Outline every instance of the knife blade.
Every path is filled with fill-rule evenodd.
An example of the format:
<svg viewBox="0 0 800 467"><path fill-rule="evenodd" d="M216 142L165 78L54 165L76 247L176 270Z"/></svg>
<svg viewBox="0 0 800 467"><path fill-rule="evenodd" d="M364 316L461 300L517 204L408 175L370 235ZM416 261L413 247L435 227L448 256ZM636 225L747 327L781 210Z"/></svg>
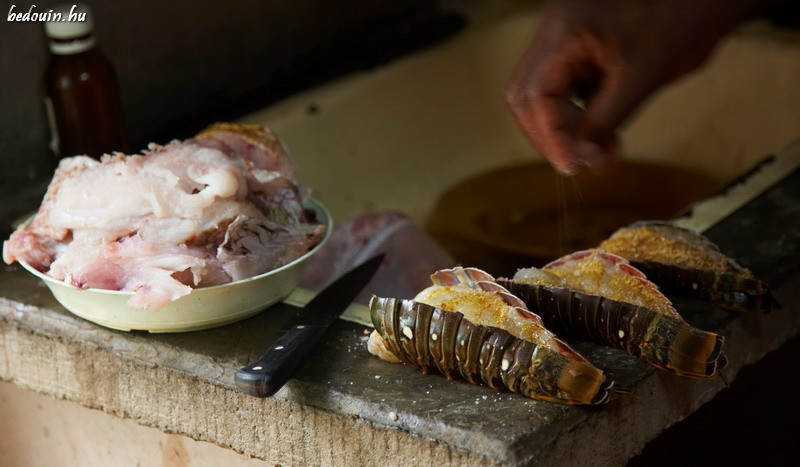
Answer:
<svg viewBox="0 0 800 467"><path fill-rule="evenodd" d="M381 254L355 267L340 277L312 299L300 312L298 318L291 323L291 327L280 337L260 359L237 370L235 374L235 382L238 389L247 394L259 397L268 397L274 395L302 365L325 332L338 318L373 276L384 258Z"/></svg>

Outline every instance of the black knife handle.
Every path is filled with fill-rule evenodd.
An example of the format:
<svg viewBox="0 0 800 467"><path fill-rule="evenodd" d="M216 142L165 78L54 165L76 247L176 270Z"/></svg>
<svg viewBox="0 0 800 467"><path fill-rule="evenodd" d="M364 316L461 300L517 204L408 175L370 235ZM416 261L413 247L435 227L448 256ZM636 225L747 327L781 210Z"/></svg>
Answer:
<svg viewBox="0 0 800 467"><path fill-rule="evenodd" d="M238 389L247 394L259 397L266 397L274 395L288 380L304 362L315 347L317 342L327 329L327 325L304 324L294 326L284 333L270 348L261 359L237 370L235 374L235 382Z"/></svg>

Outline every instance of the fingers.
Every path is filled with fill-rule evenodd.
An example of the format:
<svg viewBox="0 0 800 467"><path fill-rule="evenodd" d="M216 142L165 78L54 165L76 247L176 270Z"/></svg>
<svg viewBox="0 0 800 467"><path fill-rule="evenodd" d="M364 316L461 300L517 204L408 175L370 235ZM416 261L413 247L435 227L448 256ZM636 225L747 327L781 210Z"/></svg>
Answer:
<svg viewBox="0 0 800 467"><path fill-rule="evenodd" d="M616 132L658 85L655 81L648 79L648 73L631 65L625 66L619 65L606 69L600 86L587 102L585 109L575 136L580 139L596 143L605 151L612 151L616 140Z"/></svg>
<svg viewBox="0 0 800 467"><path fill-rule="evenodd" d="M617 131L647 97L658 88L696 68L708 56L718 38L752 10L755 0L684 2L677 0L655 2L636 0L561 0L548 3L534 41L515 70L506 88L506 99L524 133L533 145L561 172L574 173L580 165L602 165L617 157L619 145ZM729 8L719 9L722 4L731 4Z"/></svg>
<svg viewBox="0 0 800 467"><path fill-rule="evenodd" d="M572 174L575 170L574 158L569 146L569 139L565 130L574 119L580 109L568 107L558 96L548 96L543 93L541 87L543 70L550 70L550 73L563 74L559 66L554 67L547 63L555 56L546 40L559 35L548 30L546 23L537 33L537 37L518 63L505 89L506 102L527 139L560 172ZM557 77L549 81L556 83L564 81Z"/></svg>
<svg viewBox="0 0 800 467"><path fill-rule="evenodd" d="M565 174L575 174L582 160L578 153L581 149L575 147L574 135L577 122L582 111L579 107L572 102L559 96L540 96L530 109L529 116L525 117L527 122L533 125L533 128L527 128L523 124L523 129L531 141L557 170Z"/></svg>
<svg viewBox="0 0 800 467"><path fill-rule="evenodd" d="M612 131L610 135L600 138L599 133L591 127L587 127L596 138L592 141L581 137L586 112L576 102L576 97L582 94L590 95L602 85L602 73L596 65L590 49L579 44L559 41L557 49L549 46L547 39L559 36L551 31L543 30L522 58L506 88L506 99L526 137L557 170L566 174L574 174L580 165L600 165L616 153L616 138Z"/></svg>
<svg viewBox="0 0 800 467"><path fill-rule="evenodd" d="M507 87L506 97L510 107L525 135L529 140L551 163L558 170L564 173L574 173L576 169L575 158L570 145L570 134L574 129L580 109L573 103L563 99L558 95L546 95L540 92L540 88L537 84L531 85L527 84L531 82L537 83L538 80L529 75L524 75Z"/></svg>
<svg viewBox="0 0 800 467"><path fill-rule="evenodd" d="M607 165L618 158L619 146L617 130L630 116L637 107L658 85L652 73L632 63L622 63L615 54L599 46L590 36L561 41L559 49L543 47L537 42L523 57L506 88L506 99L526 137L559 172L573 175L581 165L596 167ZM588 96L584 105L576 105L576 97Z"/></svg>

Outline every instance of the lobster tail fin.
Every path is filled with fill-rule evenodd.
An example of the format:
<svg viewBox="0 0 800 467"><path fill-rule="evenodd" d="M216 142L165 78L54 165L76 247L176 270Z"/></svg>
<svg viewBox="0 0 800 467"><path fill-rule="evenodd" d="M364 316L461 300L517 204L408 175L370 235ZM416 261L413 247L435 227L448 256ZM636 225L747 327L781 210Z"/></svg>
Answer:
<svg viewBox="0 0 800 467"><path fill-rule="evenodd" d="M727 365L727 360L723 352L724 338L714 333L703 331L693 327L685 323L681 323L667 351L659 354L663 356L663 367L679 374L697 377L711 377L716 375L717 371Z"/></svg>

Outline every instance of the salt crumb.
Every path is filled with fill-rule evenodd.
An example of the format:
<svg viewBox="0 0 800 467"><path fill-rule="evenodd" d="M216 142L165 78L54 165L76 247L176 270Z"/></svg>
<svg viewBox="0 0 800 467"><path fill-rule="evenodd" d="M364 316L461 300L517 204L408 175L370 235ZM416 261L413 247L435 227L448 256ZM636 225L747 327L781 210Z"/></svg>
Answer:
<svg viewBox="0 0 800 467"><path fill-rule="evenodd" d="M392 421L396 421L398 419L398 415L394 412L393 411L389 413L389 417Z"/></svg>

